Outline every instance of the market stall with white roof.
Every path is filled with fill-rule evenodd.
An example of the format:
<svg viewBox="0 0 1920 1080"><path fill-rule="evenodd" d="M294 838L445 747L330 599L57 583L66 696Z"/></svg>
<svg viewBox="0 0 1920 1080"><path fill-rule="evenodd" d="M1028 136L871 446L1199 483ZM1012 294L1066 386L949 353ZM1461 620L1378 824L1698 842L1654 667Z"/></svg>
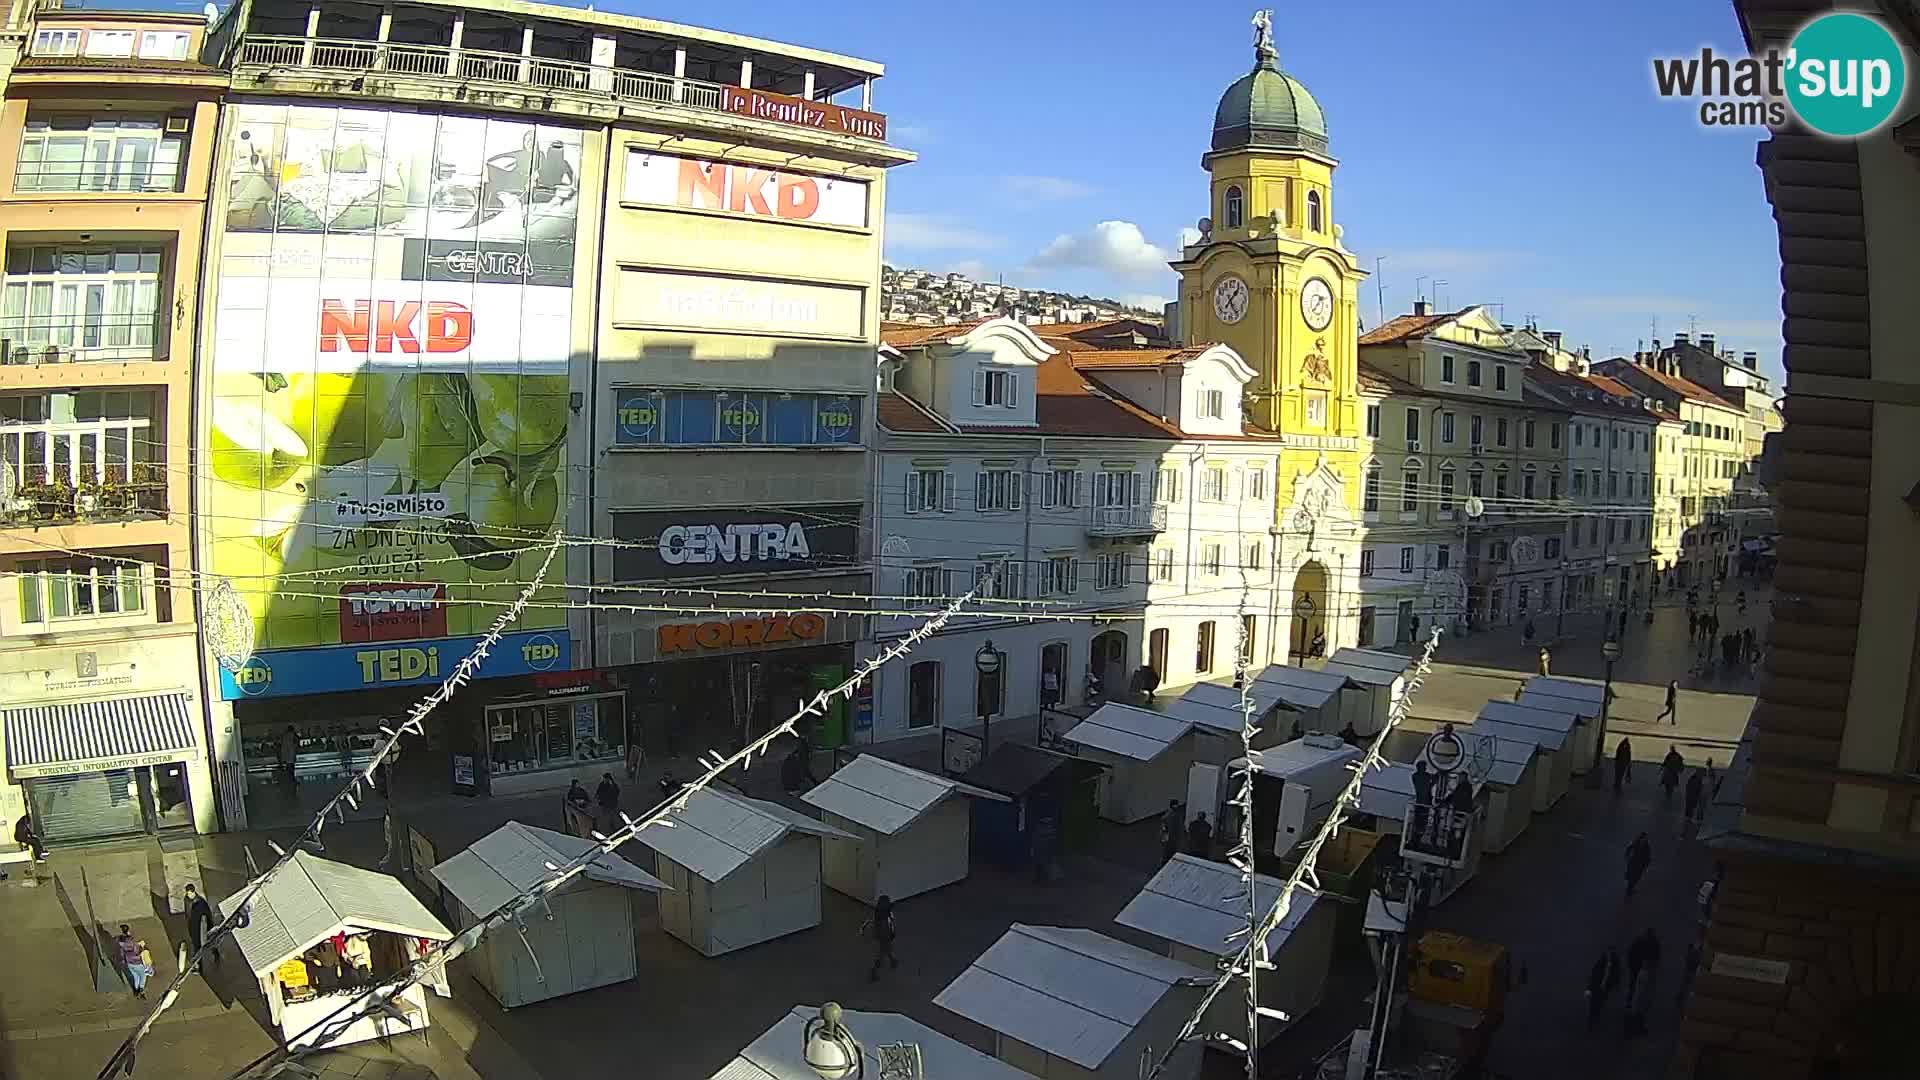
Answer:
<svg viewBox="0 0 1920 1080"><path fill-rule="evenodd" d="M1230 687L1211 683L1199 683L1188 688L1176 702L1162 707L1163 711L1179 714L1184 710L1206 709L1220 715L1209 723L1237 746L1240 740L1241 692ZM1270 691L1263 693L1250 684L1246 695L1255 725L1259 731L1255 738L1255 748L1284 740L1294 723L1295 711Z"/></svg>
<svg viewBox="0 0 1920 1080"><path fill-rule="evenodd" d="M1338 719L1343 727L1349 723L1360 736L1370 736L1385 726L1390 713L1404 692L1406 674L1414 662L1409 656L1379 650L1349 647L1338 649L1320 667L1321 673L1346 677L1353 686L1341 693Z"/></svg>
<svg viewBox="0 0 1920 1080"><path fill-rule="evenodd" d="M1562 678L1541 676L1528 679L1516 704L1572 713L1579 718L1572 772L1582 776L1594 761L1597 741L1600 737L1598 718L1601 714L1605 691L1602 685Z"/></svg>
<svg viewBox="0 0 1920 1080"><path fill-rule="evenodd" d="M1550 808L1570 787L1578 755L1580 725L1575 714L1557 706L1546 707L1493 700L1480 709L1476 723L1483 719L1543 731L1558 737L1551 747L1545 743L1533 739L1546 759L1540 770L1546 777L1546 789L1551 799L1546 808L1536 804L1537 809Z"/></svg>
<svg viewBox="0 0 1920 1080"><path fill-rule="evenodd" d="M1155 707L1155 711L1188 723L1195 734L1194 759L1199 762L1223 765L1239 756L1244 749L1243 720L1237 701L1224 706L1208 701L1205 695L1196 696L1189 693L1177 699L1161 702ZM1256 709L1253 714L1257 721L1260 714Z"/></svg>
<svg viewBox="0 0 1920 1080"><path fill-rule="evenodd" d="M290 1047L311 1046L319 1032L313 1030L372 985L396 974L435 945L454 936L397 878L297 851L247 902L248 916L235 927L230 941L259 984L281 1039ZM328 1046L341 1046L425 1029L429 1022L425 987L417 983L380 992L380 1001L342 1031L329 1031ZM244 897L244 889L220 902L221 918L231 915ZM438 994L450 996L444 980L433 987Z"/></svg>
<svg viewBox="0 0 1920 1080"><path fill-rule="evenodd" d="M1011 803L1009 796L902 765L871 754L861 754L800 798L823 813L823 822L851 838L822 837L824 883L840 893L872 905L883 894L895 902L963 880L970 871L972 798Z"/></svg>
<svg viewBox="0 0 1920 1080"><path fill-rule="evenodd" d="M1309 839L1331 811L1334 801L1352 778L1354 765L1364 752L1331 735L1314 734L1254 753L1250 756L1254 775L1255 853L1264 866L1270 858L1285 863L1299 845ZM1227 770L1231 775L1238 766L1237 762Z"/></svg>
<svg viewBox="0 0 1920 1080"><path fill-rule="evenodd" d="M659 897L662 929L706 955L717 956L819 925L822 905L821 846L824 838L852 840L856 837L780 805L707 788L690 793L685 809L673 815L672 824L658 823L642 829L635 838L656 853L654 873L671 891Z"/></svg>
<svg viewBox="0 0 1920 1080"><path fill-rule="evenodd" d="M900 1014L842 1010L839 1022L858 1046L864 1062L864 1076L871 1080L897 1075L883 1071L883 1065L900 1056L900 1046L915 1047L922 1070L916 1080L1035 1080L1031 1075ZM821 1075L806 1062L805 1051L808 1026L819 1018L821 1009L797 1005L712 1076L709 1080L816 1080Z"/></svg>
<svg viewBox="0 0 1920 1080"><path fill-rule="evenodd" d="M639 919L636 898L660 893L665 884L616 853L603 852L566 885L548 895L538 917L526 919L522 934L495 934L484 937L469 955L477 980L507 1009L633 979L636 975L635 928ZM460 931L488 917L529 888L552 877L554 870L597 846L571 835L510 821L428 871L441 888Z"/></svg>
<svg viewBox="0 0 1920 1080"><path fill-rule="evenodd" d="M1150 1047L1157 1054L1170 1046L1212 977L1212 970L1191 966L1086 929L1015 924L935 998L933 1003L988 1029L994 1040L996 1058L1039 1077L1097 1077L1112 1080L1138 1080L1142 1054ZM1191 1080L1198 1075L1202 1046L1191 1041L1179 1048L1161 1076L1167 1080Z"/></svg>
<svg viewBox="0 0 1920 1080"><path fill-rule="evenodd" d="M1181 853L1169 860L1115 918L1116 923L1165 941L1168 957L1206 971L1215 969L1220 960L1239 953L1247 921L1247 904L1240 872L1231 866ZM1318 901L1304 890L1296 890L1286 915L1267 939L1268 958L1274 968L1259 973L1260 1006L1285 1014L1285 1020L1263 1015L1258 1039L1264 1043L1288 1028L1320 1003L1331 964L1338 917L1337 904ZM1246 1041L1245 995L1231 994L1218 999L1208 1013L1206 1032L1219 1032ZM1259 912L1268 912L1280 893L1280 879L1256 874L1254 896Z"/></svg>
<svg viewBox="0 0 1920 1080"><path fill-rule="evenodd" d="M1567 771L1570 737L1549 728L1534 727L1491 718L1484 715L1470 726L1476 734L1493 736L1502 741L1514 741L1530 743L1536 747L1537 758L1531 806L1536 814L1551 810L1570 785Z"/></svg>
<svg viewBox="0 0 1920 1080"><path fill-rule="evenodd" d="M1537 746L1529 741L1501 737L1490 730L1482 730L1477 724L1459 729L1455 732L1468 746L1468 756L1477 764L1485 764L1485 773L1477 778L1484 796L1484 817L1479 830L1481 850L1494 853L1502 851L1529 826L1534 810L1534 796L1539 787L1540 757ZM1473 746L1474 740L1485 740L1480 747Z"/></svg>
<svg viewBox="0 0 1920 1080"><path fill-rule="evenodd" d="M1191 722L1153 710L1117 703L1106 703L1066 733L1065 738L1076 747L1075 755L1107 767L1099 782L1099 811L1101 817L1127 825L1164 813L1169 803L1185 797L1190 766L1194 763L1197 736Z"/></svg>

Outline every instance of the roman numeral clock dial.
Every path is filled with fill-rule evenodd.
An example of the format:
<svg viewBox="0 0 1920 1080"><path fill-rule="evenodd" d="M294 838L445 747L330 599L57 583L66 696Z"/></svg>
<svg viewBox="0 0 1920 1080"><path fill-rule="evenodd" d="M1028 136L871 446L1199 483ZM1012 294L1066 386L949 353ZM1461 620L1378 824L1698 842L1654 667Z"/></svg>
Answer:
<svg viewBox="0 0 1920 1080"><path fill-rule="evenodd" d="M1239 323L1247 313L1249 301L1248 285L1238 276L1226 275L1219 280L1213 290L1213 304L1216 316L1224 323L1231 325Z"/></svg>

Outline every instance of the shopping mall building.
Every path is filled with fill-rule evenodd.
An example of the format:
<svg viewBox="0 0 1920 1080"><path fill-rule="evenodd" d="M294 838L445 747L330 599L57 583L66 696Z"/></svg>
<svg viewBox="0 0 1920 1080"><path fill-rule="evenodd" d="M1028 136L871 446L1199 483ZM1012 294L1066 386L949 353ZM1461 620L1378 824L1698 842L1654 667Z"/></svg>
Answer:
<svg viewBox="0 0 1920 1080"><path fill-rule="evenodd" d="M216 710L213 756L231 790L226 827L281 821L325 798L389 725L448 674L538 576L556 532L564 536L542 586L464 691L434 713L393 774L408 795L523 793L615 771L636 738L655 761L740 741L787 714L798 695L849 672L860 619L766 611L751 592L852 595L870 592L863 515L886 169L914 158L891 144L871 92L882 66L850 57L633 17L521 2L370 5L260 0L236 7L209 32L208 64L232 77L214 149L196 409L198 555L209 580L232 580L255 615L254 653L236 672L203 658Z"/></svg>

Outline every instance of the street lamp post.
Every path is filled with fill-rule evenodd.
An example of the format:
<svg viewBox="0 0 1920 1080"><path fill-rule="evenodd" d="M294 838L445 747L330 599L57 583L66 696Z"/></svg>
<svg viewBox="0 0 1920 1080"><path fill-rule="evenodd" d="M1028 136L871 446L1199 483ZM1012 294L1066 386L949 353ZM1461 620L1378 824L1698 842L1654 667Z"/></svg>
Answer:
<svg viewBox="0 0 1920 1080"><path fill-rule="evenodd" d="M1610 707L1613 696L1611 688L1614 666L1623 651L1610 632L1602 647L1602 654L1605 661L1602 704L1597 722L1598 728L1593 760L1589 771L1588 788L1597 789L1602 786L1602 769L1604 758Z"/></svg>
<svg viewBox="0 0 1920 1080"><path fill-rule="evenodd" d="M985 760L989 751L990 721L998 695L998 681L1003 661L989 638L976 654L975 660L977 676L976 696L979 715L982 725L980 759Z"/></svg>
<svg viewBox="0 0 1920 1080"><path fill-rule="evenodd" d="M837 1003L829 1002L822 1006L817 1017L807 1022L803 1029L803 1057L809 1068L823 1080L857 1080L864 1076L864 1052L843 1022L843 1010Z"/></svg>

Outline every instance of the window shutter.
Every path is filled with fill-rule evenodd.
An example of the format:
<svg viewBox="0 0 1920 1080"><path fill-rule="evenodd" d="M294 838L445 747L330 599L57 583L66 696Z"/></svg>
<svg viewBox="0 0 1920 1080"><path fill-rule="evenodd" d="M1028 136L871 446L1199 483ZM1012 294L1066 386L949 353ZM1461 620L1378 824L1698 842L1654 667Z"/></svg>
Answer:
<svg viewBox="0 0 1920 1080"><path fill-rule="evenodd" d="M1078 593L1078 578L1080 571L1081 559L1074 558L1069 561L1067 588L1069 594Z"/></svg>
<svg viewBox="0 0 1920 1080"><path fill-rule="evenodd" d="M1009 489L1009 508L1016 510L1022 509L1024 502L1024 491L1027 479L1027 472L1023 469L1008 471Z"/></svg>
<svg viewBox="0 0 1920 1080"><path fill-rule="evenodd" d="M983 370L977 370L972 373L972 398L974 406L984 406L986 395L987 373Z"/></svg>
<svg viewBox="0 0 1920 1080"><path fill-rule="evenodd" d="M976 471L975 510L985 509L988 504L989 473L984 470Z"/></svg>
<svg viewBox="0 0 1920 1080"><path fill-rule="evenodd" d="M1131 481L1128 506L1136 508L1142 506L1143 483L1143 474L1136 471L1130 474Z"/></svg>
<svg viewBox="0 0 1920 1080"><path fill-rule="evenodd" d="M954 478L951 472L943 471L939 474L941 487L940 506L943 512L952 512L955 506L954 489Z"/></svg>
<svg viewBox="0 0 1920 1080"><path fill-rule="evenodd" d="M1085 473L1077 471L1073 474L1072 497L1070 505L1073 509L1085 506Z"/></svg>
<svg viewBox="0 0 1920 1080"><path fill-rule="evenodd" d="M907 472L905 479L905 512L909 514L916 513L921 503L920 497L923 490L923 474L916 470Z"/></svg>
<svg viewBox="0 0 1920 1080"><path fill-rule="evenodd" d="M1008 373L1006 377L1006 385L1007 389L1005 401L1003 403L1004 407L1011 409L1019 408L1019 381L1017 373Z"/></svg>

